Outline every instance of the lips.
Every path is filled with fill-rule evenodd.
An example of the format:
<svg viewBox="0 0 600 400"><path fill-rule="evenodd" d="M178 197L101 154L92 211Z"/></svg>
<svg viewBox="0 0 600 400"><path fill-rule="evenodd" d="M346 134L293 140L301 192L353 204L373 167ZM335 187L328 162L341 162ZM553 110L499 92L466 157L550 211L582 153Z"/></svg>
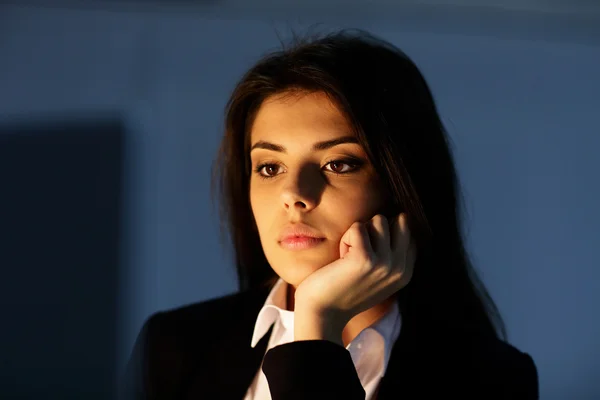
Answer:
<svg viewBox="0 0 600 400"><path fill-rule="evenodd" d="M310 249L314 247L318 246L326 240L322 238L315 238L303 236L304 237L291 237L283 241L279 242L279 245L283 248L287 250L303 250Z"/></svg>
<svg viewBox="0 0 600 400"><path fill-rule="evenodd" d="M324 239L324 235L319 232L306 224L298 223L296 224L291 224L284 227L279 237L279 242L287 242L300 240L304 239L305 240L315 239L320 240Z"/></svg>

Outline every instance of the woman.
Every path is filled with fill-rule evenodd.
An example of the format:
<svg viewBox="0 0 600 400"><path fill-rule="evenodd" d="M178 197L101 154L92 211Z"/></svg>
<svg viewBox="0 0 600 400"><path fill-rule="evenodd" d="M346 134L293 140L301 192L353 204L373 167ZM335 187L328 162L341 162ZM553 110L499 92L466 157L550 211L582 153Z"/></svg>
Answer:
<svg viewBox="0 0 600 400"><path fill-rule="evenodd" d="M234 246L241 293L156 314L146 322L136 344L130 365L130 389L137 399L403 399L453 397L487 399L538 398L537 371L531 357L504 342L504 327L495 305L473 271L461 238L458 184L449 145L428 86L413 62L396 48L363 32L344 31L303 42L265 57L246 73L234 90L227 107L225 133L214 170L223 212Z"/></svg>

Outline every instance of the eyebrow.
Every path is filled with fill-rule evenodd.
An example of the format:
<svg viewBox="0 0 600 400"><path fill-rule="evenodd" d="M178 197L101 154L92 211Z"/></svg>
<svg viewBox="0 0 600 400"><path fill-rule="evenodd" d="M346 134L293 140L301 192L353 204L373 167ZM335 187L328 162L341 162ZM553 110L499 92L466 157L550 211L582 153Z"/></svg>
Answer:
<svg viewBox="0 0 600 400"><path fill-rule="evenodd" d="M313 151L321 151L326 150L338 145L343 144L350 143L357 144L359 143L356 137L352 136L344 136L334 139L315 143L312 148ZM251 148L250 151L257 149L264 149L284 153L288 153L285 147L280 145L265 141L261 141L256 142Z"/></svg>

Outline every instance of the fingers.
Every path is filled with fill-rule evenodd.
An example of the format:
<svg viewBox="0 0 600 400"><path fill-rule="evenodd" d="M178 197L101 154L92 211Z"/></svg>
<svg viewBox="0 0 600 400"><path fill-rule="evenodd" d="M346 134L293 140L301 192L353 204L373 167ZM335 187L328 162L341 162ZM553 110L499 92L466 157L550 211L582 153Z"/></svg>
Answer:
<svg viewBox="0 0 600 400"><path fill-rule="evenodd" d="M400 214L396 219L395 227L393 228L392 251L394 263L400 270L400 274L401 278L399 283L401 288L406 286L412 278L416 256L416 243L412 238L405 214Z"/></svg>
<svg viewBox="0 0 600 400"><path fill-rule="evenodd" d="M390 233L390 227L387 218L379 213L373 217L367 224L373 251L379 256L387 258L391 252Z"/></svg>
<svg viewBox="0 0 600 400"><path fill-rule="evenodd" d="M396 262L393 263L412 264L409 259L414 259L414 246L411 246L412 241L405 214L401 214L389 222L387 218L380 214L376 215L369 221L365 223L355 222L346 232L341 240L340 256L343 257L351 248L357 251L361 252L370 257L376 255L384 259L391 258Z"/></svg>
<svg viewBox="0 0 600 400"><path fill-rule="evenodd" d="M392 224L393 226L391 230L393 231L392 238L391 247L393 252L400 251L406 251L411 241L411 235L408 226L405 213L401 213L398 217L395 218Z"/></svg>
<svg viewBox="0 0 600 400"><path fill-rule="evenodd" d="M407 285L412 278L416 256L416 245L411 236L407 221L406 214L402 213L390 221L383 215L376 215L367 223L355 222L342 237L340 243L340 258L344 258L349 253L365 261L373 262L382 271L387 271L386 275L395 282L395 287L399 290Z"/></svg>
<svg viewBox="0 0 600 400"><path fill-rule="evenodd" d="M386 217L382 215L377 215L365 224L368 228L370 236L370 240L373 250L378 262L381 267L385 266L385 269L399 290L406 286L412 278L416 256L416 245L412 237L408 224L406 213L402 213L394 218L389 223Z"/></svg>

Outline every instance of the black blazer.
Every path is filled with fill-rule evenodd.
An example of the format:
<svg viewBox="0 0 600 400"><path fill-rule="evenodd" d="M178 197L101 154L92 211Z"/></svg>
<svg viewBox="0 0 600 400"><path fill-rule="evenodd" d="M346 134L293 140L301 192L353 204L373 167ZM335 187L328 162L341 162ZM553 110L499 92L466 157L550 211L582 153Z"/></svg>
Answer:
<svg viewBox="0 0 600 400"><path fill-rule="evenodd" d="M318 399L364 399L365 395L348 351L339 345L326 341L308 341L294 342L275 347L265 354L271 329L253 349L250 345L256 318L268 294L268 290L255 290L235 294L155 314L146 321L137 339L126 373L121 393L124 399L180 400L205 399L242 400L264 358L263 369L268 380L273 400ZM419 329L413 324L403 320L400 336L394 345L386 372L380 383L377 400L447 398L500 399L538 399L538 381L536 367L530 356L501 341L463 332L452 332L446 329Z"/></svg>

